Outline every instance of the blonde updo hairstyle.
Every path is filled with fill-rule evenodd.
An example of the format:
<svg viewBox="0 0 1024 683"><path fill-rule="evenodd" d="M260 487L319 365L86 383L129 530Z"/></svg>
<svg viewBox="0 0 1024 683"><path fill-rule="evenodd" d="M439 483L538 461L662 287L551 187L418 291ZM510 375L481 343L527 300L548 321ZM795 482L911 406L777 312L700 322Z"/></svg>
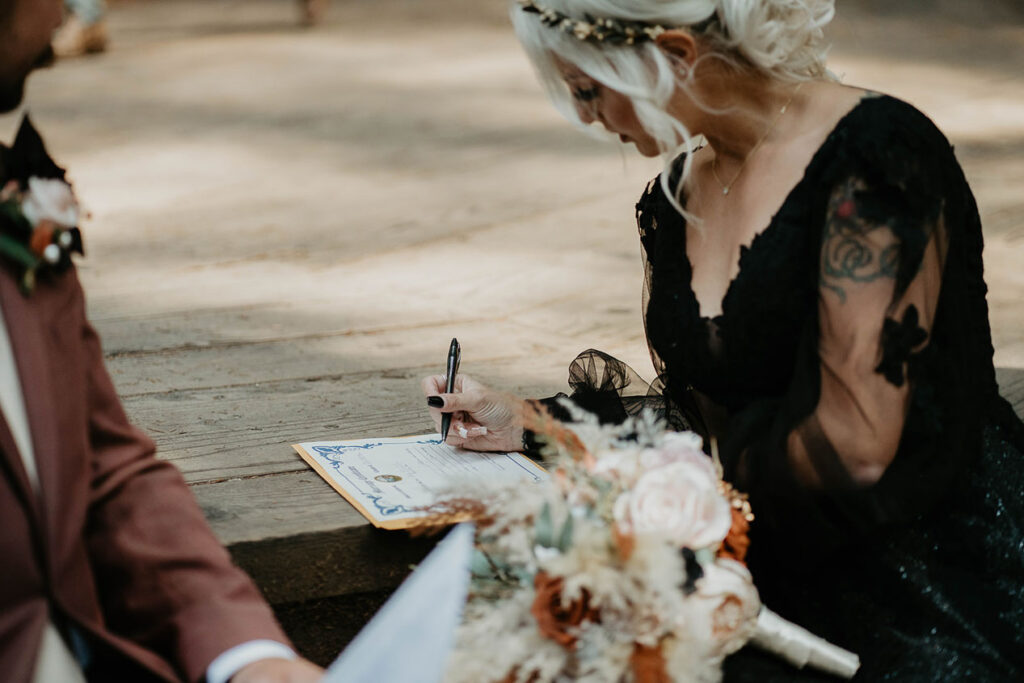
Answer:
<svg viewBox="0 0 1024 683"><path fill-rule="evenodd" d="M670 166L680 153L693 148L693 137L683 124L665 110L677 86L692 94L693 75L700 61L714 59L733 69L751 71L785 82L798 82L826 77L825 59L827 50L823 30L834 16L834 0L537 0L538 4L575 20L603 18L690 30L707 49L689 69L660 49L653 40L633 45L583 41L562 29L544 24L538 14L526 12L513 0L510 10L515 30L551 99L565 117L583 129L591 130L580 119L554 58L575 66L592 79L630 98L639 122L657 143L667 166L660 179L666 195L683 215L689 216L679 202L683 185L692 163L688 155L675 188L669 188Z"/></svg>

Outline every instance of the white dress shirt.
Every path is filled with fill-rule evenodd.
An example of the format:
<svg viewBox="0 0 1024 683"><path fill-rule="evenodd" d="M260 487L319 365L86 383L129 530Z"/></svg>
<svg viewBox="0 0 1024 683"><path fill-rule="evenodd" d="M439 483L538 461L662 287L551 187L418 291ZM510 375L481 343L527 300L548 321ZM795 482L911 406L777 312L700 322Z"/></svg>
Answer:
<svg viewBox="0 0 1024 683"><path fill-rule="evenodd" d="M40 496L40 483L22 389L2 309L0 309L0 409L14 440L35 494ZM226 683L242 668L259 660L273 658L294 659L298 656L291 648L279 642L268 640L254 640L232 647L217 657L208 667L206 677L207 683ZM34 682L45 683L59 680L68 683L86 683L76 659L52 623L47 622L38 656Z"/></svg>

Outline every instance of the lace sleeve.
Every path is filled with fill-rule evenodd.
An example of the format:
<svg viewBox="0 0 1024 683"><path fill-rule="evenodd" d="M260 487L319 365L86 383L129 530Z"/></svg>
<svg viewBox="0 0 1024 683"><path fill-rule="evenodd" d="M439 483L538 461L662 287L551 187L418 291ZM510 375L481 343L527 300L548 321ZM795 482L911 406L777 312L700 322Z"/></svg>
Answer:
<svg viewBox="0 0 1024 683"><path fill-rule="evenodd" d="M957 382L954 376L944 388L942 372L933 361L935 341L932 336L949 241L938 182L928 176L901 174L896 177L856 173L836 180L827 196L821 238L817 317L806 325L789 391L782 397L752 406L733 417L724 451L730 476L752 495L762 523L798 544L797 538L820 546L848 538L851 531L875 530L878 525L906 519L922 512L947 486L957 465L957 455L943 446L942 406Z"/></svg>
<svg viewBox="0 0 1024 683"><path fill-rule="evenodd" d="M927 344L939 294L946 242L940 220L922 226L896 228L884 209L899 199L868 189L862 179L849 179L835 190L830 199L822 241L818 322L818 355L820 359L820 399L814 411L788 438L789 461L804 483L811 486L862 486L876 483L897 454L916 379L912 377L915 358Z"/></svg>
<svg viewBox="0 0 1024 683"><path fill-rule="evenodd" d="M571 417L560 404L560 399L567 398L580 407L596 415L602 423L618 423L645 410L650 411L665 421L670 428L677 430L697 430L703 433L699 407L687 396L683 401L671 401L666 397L663 379L664 364L653 348L649 348L657 377L650 383L644 380L627 364L599 350L589 349L579 354L570 365L568 381L572 395L561 393L552 397L540 399L539 403L558 419L568 421ZM640 255L644 270L642 297L642 310L647 311L651 284L652 266L647 253L658 250L659 217L656 211L645 210L645 203L659 189L656 179L648 185L637 207L637 221L640 239ZM527 432L524 436L524 450L532 455L538 452L533 433ZM685 158L681 157L675 163L676 173L680 172Z"/></svg>

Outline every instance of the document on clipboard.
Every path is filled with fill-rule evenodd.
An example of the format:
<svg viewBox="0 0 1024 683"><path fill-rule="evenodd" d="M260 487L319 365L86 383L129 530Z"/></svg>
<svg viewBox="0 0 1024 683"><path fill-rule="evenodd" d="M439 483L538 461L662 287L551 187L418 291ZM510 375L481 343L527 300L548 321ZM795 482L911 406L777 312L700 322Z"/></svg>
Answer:
<svg viewBox="0 0 1024 683"><path fill-rule="evenodd" d="M376 527L387 529L402 529L419 525L432 514L425 509L434 504L455 487L472 490L473 483L487 484L521 482L526 485L546 480L549 476L542 467L520 453L483 453L464 450L440 442L437 434L406 437L300 443L292 446L308 464Z"/></svg>

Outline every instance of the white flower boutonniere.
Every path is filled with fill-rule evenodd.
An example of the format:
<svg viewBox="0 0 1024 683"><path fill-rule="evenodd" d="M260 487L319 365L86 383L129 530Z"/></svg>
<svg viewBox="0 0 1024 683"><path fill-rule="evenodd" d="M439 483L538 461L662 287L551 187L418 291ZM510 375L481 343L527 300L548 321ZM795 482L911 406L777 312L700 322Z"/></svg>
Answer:
<svg viewBox="0 0 1024 683"><path fill-rule="evenodd" d="M57 228L70 229L78 226L79 216L79 207L70 185L63 180L52 178L29 177L28 182L28 191L24 196L22 202L22 211L28 221L34 226L38 226L45 221L51 222Z"/></svg>
<svg viewBox="0 0 1024 683"><path fill-rule="evenodd" d="M70 184L64 178L64 171L51 160L41 139L27 118L22 123L14 144L10 149L0 146L0 170L6 177L0 180L0 257L5 265L13 269L24 294L28 295L35 289L39 273L63 271L71 265L71 253L83 253L81 236L77 226L81 216L80 209Z"/></svg>

